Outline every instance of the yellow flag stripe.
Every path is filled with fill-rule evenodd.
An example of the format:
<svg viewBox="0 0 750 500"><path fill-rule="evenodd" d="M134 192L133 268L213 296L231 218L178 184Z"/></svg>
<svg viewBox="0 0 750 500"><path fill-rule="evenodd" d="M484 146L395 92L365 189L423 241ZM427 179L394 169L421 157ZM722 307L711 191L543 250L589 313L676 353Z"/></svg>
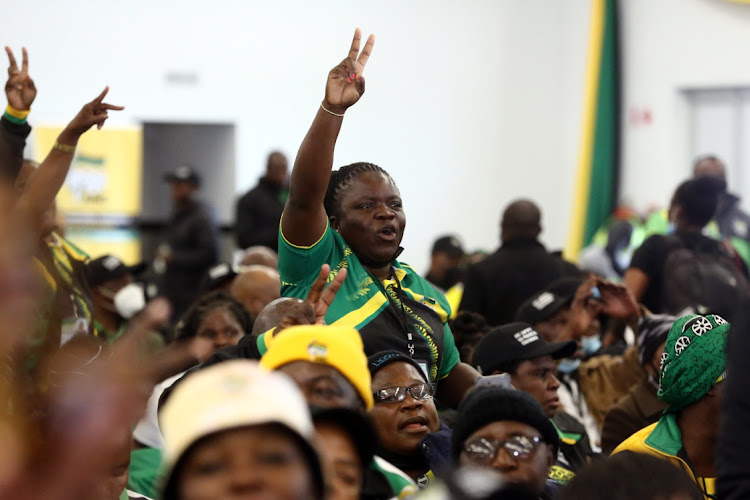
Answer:
<svg viewBox="0 0 750 500"><path fill-rule="evenodd" d="M569 237L565 252L565 257L571 260L575 260L582 247L583 234L585 223L591 177L592 161L597 99L599 87L599 77L601 62L602 43L604 36L605 0L592 0L592 4L588 47L581 140L574 193L573 206Z"/></svg>
<svg viewBox="0 0 750 500"><path fill-rule="evenodd" d="M359 308L350 312L332 323L332 324L337 325L349 326L357 328L366 320L384 308L387 303L387 299L383 293L377 293L362 306Z"/></svg>

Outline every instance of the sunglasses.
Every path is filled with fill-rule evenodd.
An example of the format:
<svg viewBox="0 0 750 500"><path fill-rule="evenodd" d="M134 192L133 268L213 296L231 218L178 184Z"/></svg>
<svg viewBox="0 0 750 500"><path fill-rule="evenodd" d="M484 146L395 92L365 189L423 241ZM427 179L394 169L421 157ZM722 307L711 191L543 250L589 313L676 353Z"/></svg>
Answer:
<svg viewBox="0 0 750 500"><path fill-rule="evenodd" d="M494 460L501 447L505 448L509 455L518 459L525 459L529 458L536 448L543 441L538 436L530 437L519 435L506 440L491 440L484 438L480 438L466 442L463 449L468 459L472 462L479 464L488 464Z"/></svg>
<svg viewBox="0 0 750 500"><path fill-rule="evenodd" d="M436 384L426 383L421 383L406 387L392 387L381 389L373 393L374 398L376 402L387 403L397 403L405 400L407 393L411 394L412 398L416 400L425 400L432 399L436 391Z"/></svg>

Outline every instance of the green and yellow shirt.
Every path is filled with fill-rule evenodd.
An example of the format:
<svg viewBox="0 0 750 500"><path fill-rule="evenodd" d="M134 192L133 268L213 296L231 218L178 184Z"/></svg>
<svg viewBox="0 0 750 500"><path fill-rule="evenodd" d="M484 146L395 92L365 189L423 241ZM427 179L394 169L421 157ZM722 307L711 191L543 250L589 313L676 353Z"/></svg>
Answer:
<svg viewBox="0 0 750 500"><path fill-rule="evenodd" d="M689 464L689 460L682 443L681 433L676 421L676 415L672 413L664 413L658 422L641 429L623 442L613 451L612 455L626 450L652 455L669 461L686 472L701 490L706 500L716 499L716 478L704 478L696 475Z"/></svg>
<svg viewBox="0 0 750 500"><path fill-rule="evenodd" d="M328 263L331 268L329 283L341 269L347 269L347 277L325 317L327 323L354 327L359 330L367 356L390 348L410 354L422 366L433 382L443 378L460 362L453 335L447 324L451 309L445 297L407 265L394 260L392 278L381 282L368 272L341 236L328 226L320 240L308 247L296 246L287 241L280 232L279 243L279 266L282 296L305 298L311 286L318 276L322 265ZM264 353L270 340L263 335L258 340L259 351Z"/></svg>

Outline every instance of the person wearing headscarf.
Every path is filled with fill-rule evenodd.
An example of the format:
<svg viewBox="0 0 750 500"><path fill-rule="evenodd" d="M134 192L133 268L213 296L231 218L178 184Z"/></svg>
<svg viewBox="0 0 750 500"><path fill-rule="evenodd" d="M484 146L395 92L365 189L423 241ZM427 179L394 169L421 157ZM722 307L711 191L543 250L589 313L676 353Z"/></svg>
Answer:
<svg viewBox="0 0 750 500"><path fill-rule="evenodd" d="M661 418L655 423L635 433L614 450L613 454L627 450L654 455L672 462L687 472L700 488L706 498L715 498L715 481L716 475L715 460L720 410L726 375L726 347L730 324L719 315L687 315L678 319L671 327L660 360L658 398L668 405Z"/></svg>

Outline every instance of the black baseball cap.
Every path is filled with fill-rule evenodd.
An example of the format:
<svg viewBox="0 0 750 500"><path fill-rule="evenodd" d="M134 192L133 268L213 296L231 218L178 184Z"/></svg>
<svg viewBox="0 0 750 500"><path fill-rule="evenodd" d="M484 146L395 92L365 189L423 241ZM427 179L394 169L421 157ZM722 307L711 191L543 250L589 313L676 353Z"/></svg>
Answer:
<svg viewBox="0 0 750 500"><path fill-rule="evenodd" d="M185 164L181 164L175 168L175 169L164 176L164 179L169 182L188 182L198 186L201 184L201 180L200 176L192 166Z"/></svg>
<svg viewBox="0 0 750 500"><path fill-rule="evenodd" d="M583 279L578 277L567 277L556 280L543 290L533 295L522 304L517 311L515 319L532 325L545 320L549 318L556 313L563 307L571 303L577 290L583 283Z"/></svg>
<svg viewBox="0 0 750 500"><path fill-rule="evenodd" d="M145 270L147 266L142 262L133 266L126 266L120 259L115 256L109 254L90 261L86 265L86 271L89 284L92 288L108 281L115 280L129 274L135 276L139 274Z"/></svg>
<svg viewBox="0 0 750 500"><path fill-rule="evenodd" d="M434 242L431 254L440 253L444 253L452 258L462 257L465 253L459 240L455 236L447 235L439 238Z"/></svg>
<svg viewBox="0 0 750 500"><path fill-rule="evenodd" d="M517 322L493 328L487 333L477 345L473 353L472 363L482 374L489 375L498 367L513 361L530 360L550 355L554 359L560 359L572 356L577 351L577 343L572 341L548 343L531 325L521 322Z"/></svg>
<svg viewBox="0 0 750 500"><path fill-rule="evenodd" d="M237 270L230 264L225 262L222 262L210 268L204 278L202 289L203 292L215 291L229 281L233 280L238 274Z"/></svg>

